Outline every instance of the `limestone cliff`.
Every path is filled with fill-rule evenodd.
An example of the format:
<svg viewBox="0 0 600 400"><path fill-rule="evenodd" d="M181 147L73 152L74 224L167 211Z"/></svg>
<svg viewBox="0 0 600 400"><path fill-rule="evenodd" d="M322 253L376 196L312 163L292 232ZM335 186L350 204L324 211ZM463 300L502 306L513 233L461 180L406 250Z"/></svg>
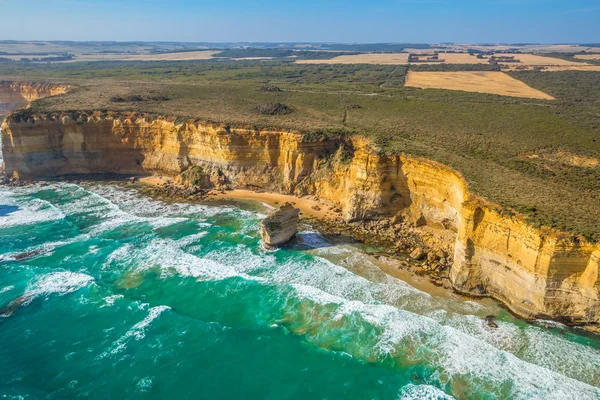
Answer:
<svg viewBox="0 0 600 400"><path fill-rule="evenodd" d="M72 114L39 116L16 112L3 123L2 143L7 174L28 178L52 177L71 174L112 173L156 173L176 175L197 166L202 167L203 185L227 185L231 187L257 187L300 195L311 194L334 203L343 211L346 221L362 220L378 216L403 215L453 241L454 263L450 271L451 282L458 291L472 294L493 296L521 315L529 317L560 318L570 322L600 325L600 282L599 278L600 246L546 229L535 229L519 216L504 216L498 208L472 195L465 181L456 171L432 161L400 155L381 154L366 138L356 137L307 135L297 132L211 125L197 121L177 122L173 119L128 115Z"/></svg>
<svg viewBox="0 0 600 400"><path fill-rule="evenodd" d="M30 82L22 82L0 81L0 121L5 114L13 110L26 106L32 101L45 97L62 94L71 88L67 85L34 83Z"/></svg>
<svg viewBox="0 0 600 400"><path fill-rule="evenodd" d="M70 85L45 83L25 82L0 81L0 103L15 103L20 101L29 102L42 98L66 93L70 89Z"/></svg>
<svg viewBox="0 0 600 400"><path fill-rule="evenodd" d="M297 227L300 210L296 208L290 203L286 203L278 209L274 211L261 221L260 228L260 233L265 245L271 247L280 246L289 242L296 234L298 230Z"/></svg>

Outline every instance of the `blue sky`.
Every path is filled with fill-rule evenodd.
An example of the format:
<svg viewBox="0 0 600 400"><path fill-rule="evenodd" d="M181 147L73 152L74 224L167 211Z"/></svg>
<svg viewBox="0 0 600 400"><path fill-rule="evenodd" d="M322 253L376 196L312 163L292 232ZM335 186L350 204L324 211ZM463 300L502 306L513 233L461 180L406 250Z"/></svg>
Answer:
<svg viewBox="0 0 600 400"><path fill-rule="evenodd" d="M600 0L373 0L369 1L315 0L294 1L278 0L213 0L203 1L181 0L0 0L3 15L0 24L0 39L43 40L83 40L210 41L214 42L235 41L352 42L511 42L567 43L578 42L600 42Z"/></svg>

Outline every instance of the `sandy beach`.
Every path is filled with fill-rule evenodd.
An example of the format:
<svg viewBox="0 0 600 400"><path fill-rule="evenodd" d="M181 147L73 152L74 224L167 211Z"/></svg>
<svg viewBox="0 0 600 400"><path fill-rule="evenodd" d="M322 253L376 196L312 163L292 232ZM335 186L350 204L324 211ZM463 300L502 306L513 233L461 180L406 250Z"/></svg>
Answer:
<svg viewBox="0 0 600 400"><path fill-rule="evenodd" d="M278 207L287 202L291 203L301 211L301 216L322 219L335 219L341 217L340 213L337 213L334 206L323 201L320 201L311 196L304 197L268 192L256 192L251 190L241 189L233 189L235 190L221 191L214 190L208 193L206 201L231 200L250 200L262 202L272 207ZM142 183L153 186L160 186L165 183L170 182L174 182L172 178L161 176L148 176L138 180Z"/></svg>

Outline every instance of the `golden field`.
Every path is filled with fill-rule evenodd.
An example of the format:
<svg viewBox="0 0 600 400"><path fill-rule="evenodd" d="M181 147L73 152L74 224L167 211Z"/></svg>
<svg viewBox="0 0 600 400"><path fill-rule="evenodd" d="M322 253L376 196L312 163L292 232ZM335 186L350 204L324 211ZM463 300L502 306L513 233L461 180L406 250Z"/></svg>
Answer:
<svg viewBox="0 0 600 400"><path fill-rule="evenodd" d="M533 88L518 80L513 78L502 72L483 71L463 72L418 72L410 71L407 76L406 81L406 86L410 87L444 89L493 94L506 96L552 100L555 98L545 93Z"/></svg>
<svg viewBox="0 0 600 400"><path fill-rule="evenodd" d="M347 55L339 56L331 59L309 60L299 60L295 62L298 64L392 64L403 65L408 64L408 58L409 54L405 53L366 53L368 54Z"/></svg>

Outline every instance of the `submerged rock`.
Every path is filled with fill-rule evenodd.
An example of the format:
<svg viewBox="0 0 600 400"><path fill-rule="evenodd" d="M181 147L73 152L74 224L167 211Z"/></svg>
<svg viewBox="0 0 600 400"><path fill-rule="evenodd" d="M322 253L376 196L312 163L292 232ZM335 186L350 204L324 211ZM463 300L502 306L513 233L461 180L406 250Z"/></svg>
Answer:
<svg viewBox="0 0 600 400"><path fill-rule="evenodd" d="M285 203L280 208L280 209L273 212L267 217L261 221L260 228L260 234L266 246L280 246L290 241L297 234L297 226L300 210L296 208L290 203Z"/></svg>

